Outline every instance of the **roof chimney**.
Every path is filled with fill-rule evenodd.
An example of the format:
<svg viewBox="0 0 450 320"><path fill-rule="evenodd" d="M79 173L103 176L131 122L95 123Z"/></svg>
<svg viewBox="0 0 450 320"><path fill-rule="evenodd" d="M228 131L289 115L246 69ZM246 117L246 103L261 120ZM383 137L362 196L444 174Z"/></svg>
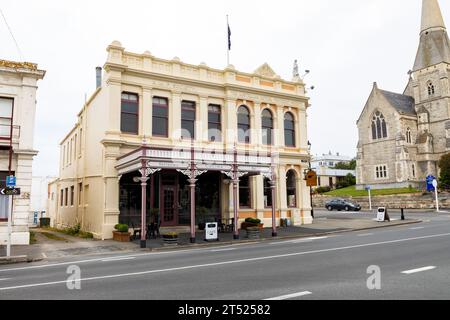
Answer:
<svg viewBox="0 0 450 320"><path fill-rule="evenodd" d="M102 68L100 67L96 67L96 89L100 88L102 84Z"/></svg>

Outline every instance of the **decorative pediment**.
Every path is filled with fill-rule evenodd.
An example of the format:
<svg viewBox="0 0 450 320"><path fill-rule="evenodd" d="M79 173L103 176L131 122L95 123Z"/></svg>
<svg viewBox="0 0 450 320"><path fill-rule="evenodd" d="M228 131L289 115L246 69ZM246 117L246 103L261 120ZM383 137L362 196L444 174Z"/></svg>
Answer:
<svg viewBox="0 0 450 320"><path fill-rule="evenodd" d="M266 77L272 77L272 78L277 76L277 75L271 67L266 63L265 63L257 69L254 73L261 76Z"/></svg>

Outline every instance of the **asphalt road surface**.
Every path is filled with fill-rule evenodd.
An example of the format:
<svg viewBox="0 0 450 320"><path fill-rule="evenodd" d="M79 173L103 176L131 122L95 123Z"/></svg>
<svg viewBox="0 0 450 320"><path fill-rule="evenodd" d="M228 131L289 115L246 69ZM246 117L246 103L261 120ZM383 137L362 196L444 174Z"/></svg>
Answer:
<svg viewBox="0 0 450 320"><path fill-rule="evenodd" d="M258 300L271 299L292 300L315 299L450 299L450 213L439 214L415 212L413 217L423 219L424 223L332 235L325 237L277 241L170 252L84 257L77 260L55 260L51 262L0 266L0 299L96 299L205 300ZM316 218L324 219L331 215L355 215L373 218L373 213L329 213L316 211ZM78 270L82 278L78 282Z"/></svg>

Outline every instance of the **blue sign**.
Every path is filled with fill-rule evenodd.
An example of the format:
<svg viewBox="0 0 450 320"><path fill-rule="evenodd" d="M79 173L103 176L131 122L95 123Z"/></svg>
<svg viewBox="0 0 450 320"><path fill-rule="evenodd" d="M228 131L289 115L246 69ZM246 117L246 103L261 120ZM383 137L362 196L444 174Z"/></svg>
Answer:
<svg viewBox="0 0 450 320"><path fill-rule="evenodd" d="M371 189L371 187L370 186L366 186L365 190L368 191L372 190Z"/></svg>
<svg viewBox="0 0 450 320"><path fill-rule="evenodd" d="M433 182L436 178L432 175L428 175L426 178L427 190L428 192L435 191L435 189L433 185Z"/></svg>
<svg viewBox="0 0 450 320"><path fill-rule="evenodd" d="M7 176L6 179L6 186L9 187L15 187L16 185L16 177L14 176Z"/></svg>

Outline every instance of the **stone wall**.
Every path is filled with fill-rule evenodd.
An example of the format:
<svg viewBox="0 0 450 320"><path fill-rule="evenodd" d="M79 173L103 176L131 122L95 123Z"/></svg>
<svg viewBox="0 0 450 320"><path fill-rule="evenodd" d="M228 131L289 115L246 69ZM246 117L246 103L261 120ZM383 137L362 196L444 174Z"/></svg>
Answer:
<svg viewBox="0 0 450 320"><path fill-rule="evenodd" d="M402 208L409 209L435 209L435 198L434 194L428 193L416 193L412 194L383 196L372 196L372 208L385 207L393 209L398 209ZM313 204L315 208L324 208L327 201L337 198L344 198L359 203L363 209L369 209L369 201L368 196L364 197L336 197L320 195L313 196ZM439 193L439 205L443 208L450 208L450 193Z"/></svg>

